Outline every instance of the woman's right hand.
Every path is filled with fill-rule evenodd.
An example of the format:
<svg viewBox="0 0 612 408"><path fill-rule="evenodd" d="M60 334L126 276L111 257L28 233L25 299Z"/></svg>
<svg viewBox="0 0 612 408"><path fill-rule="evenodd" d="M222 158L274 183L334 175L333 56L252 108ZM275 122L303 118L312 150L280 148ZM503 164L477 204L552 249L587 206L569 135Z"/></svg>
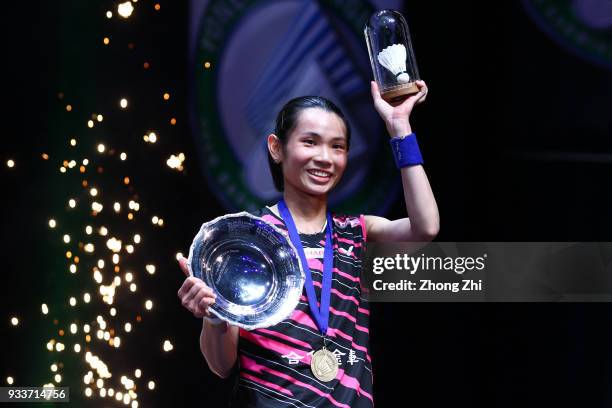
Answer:
<svg viewBox="0 0 612 408"><path fill-rule="evenodd" d="M209 308L215 302L216 296L211 288L206 285L202 280L190 275L187 265L187 258L181 257L178 261L181 269L186 276L186 278L178 292L178 296L181 300L182 305L194 315L195 317L200 318L211 315Z"/></svg>

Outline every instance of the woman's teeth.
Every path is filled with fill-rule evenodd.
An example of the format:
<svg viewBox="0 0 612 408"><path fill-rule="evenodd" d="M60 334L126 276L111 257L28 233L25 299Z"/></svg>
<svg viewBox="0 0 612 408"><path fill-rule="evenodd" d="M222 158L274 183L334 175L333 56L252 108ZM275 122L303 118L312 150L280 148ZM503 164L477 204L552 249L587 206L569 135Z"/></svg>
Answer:
<svg viewBox="0 0 612 408"><path fill-rule="evenodd" d="M324 171L313 170L309 170L309 173L319 177L330 177L331 175L332 174Z"/></svg>

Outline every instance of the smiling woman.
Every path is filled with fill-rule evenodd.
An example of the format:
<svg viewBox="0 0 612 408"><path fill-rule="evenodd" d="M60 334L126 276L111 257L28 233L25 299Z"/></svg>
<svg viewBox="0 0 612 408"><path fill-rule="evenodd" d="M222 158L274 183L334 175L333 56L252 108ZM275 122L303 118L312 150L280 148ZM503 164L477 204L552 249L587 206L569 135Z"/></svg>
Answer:
<svg viewBox="0 0 612 408"><path fill-rule="evenodd" d="M347 139L344 122L335 114L318 108L310 108L303 111L290 139L284 146L276 135L270 135L268 141L272 159L275 163L282 163L282 172L294 189L300 185L306 191L310 191L314 194L327 194L337 183L345 170L347 161Z"/></svg>
<svg viewBox="0 0 612 408"><path fill-rule="evenodd" d="M299 206L306 209L322 208L321 204L327 202L328 194L340 180L347 165L350 128L341 111L330 101L321 97L307 96L293 99L287 103L277 116L275 133L268 136L269 155L268 159L276 188L290 196L295 196L297 192L306 193L297 195L317 201L318 205ZM325 209L312 217L303 217L302 224L302 232L309 233L320 231L325 218Z"/></svg>
<svg viewBox="0 0 612 408"><path fill-rule="evenodd" d="M293 99L286 104L277 116L275 132L268 136L269 155L268 159L275 186L280 191L284 190L286 176L290 184L298 181L300 172L307 172L315 180L326 185L328 189L320 190L326 193L337 184L346 167L348 149L350 141L350 127L341 111L330 101L324 98L316 96L306 96Z"/></svg>
<svg viewBox="0 0 612 408"><path fill-rule="evenodd" d="M274 326L247 331L210 317L209 306L215 302L215 293L199 279L187 277L179 292L183 305L198 317L205 316L200 342L202 352L213 372L226 379L233 371L238 373L238 382L232 403L233 407L264 406L268 407L307 406L373 407L373 387L372 362L369 350L369 304L361 295L361 265L366 241L429 241L437 234L439 222L437 206L422 165L421 156L409 123L409 116L415 104L425 98L427 89L423 81L416 81L420 92L407 98L402 104L394 107L382 99L376 84L372 83L372 96L376 109L383 119L391 136L391 146L401 175L409 218L394 220L368 215L339 215L328 210L328 196L341 179L347 166L351 134L350 125L336 105L321 96L305 96L289 100L277 115L275 131L267 137L269 163L275 186L284 196L278 203L258 210L254 214L275 226L290 239L300 257L305 276L305 282L300 301L289 317ZM179 259L181 268L188 275L185 259Z"/></svg>

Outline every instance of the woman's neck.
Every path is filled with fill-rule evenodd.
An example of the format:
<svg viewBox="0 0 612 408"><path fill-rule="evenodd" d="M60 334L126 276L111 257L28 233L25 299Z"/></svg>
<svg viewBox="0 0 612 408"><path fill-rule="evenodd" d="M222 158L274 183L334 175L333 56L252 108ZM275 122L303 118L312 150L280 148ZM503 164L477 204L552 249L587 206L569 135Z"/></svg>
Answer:
<svg viewBox="0 0 612 408"><path fill-rule="evenodd" d="M297 190L286 183L283 197L287 206L290 211L297 228L299 232L307 234L317 233L321 231L326 221L327 199L327 195L317 196L309 195Z"/></svg>

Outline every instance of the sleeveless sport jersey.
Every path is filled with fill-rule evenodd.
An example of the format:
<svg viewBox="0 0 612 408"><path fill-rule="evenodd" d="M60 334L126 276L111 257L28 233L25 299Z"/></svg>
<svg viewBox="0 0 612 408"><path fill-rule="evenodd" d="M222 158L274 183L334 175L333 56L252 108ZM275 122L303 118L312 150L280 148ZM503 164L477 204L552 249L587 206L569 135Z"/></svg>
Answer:
<svg viewBox="0 0 612 408"><path fill-rule="evenodd" d="M334 252L327 349L335 354L339 364L338 374L334 380L327 382L318 381L311 372L310 361L312 354L323 346L323 339L310 310L305 289L296 308L289 318L271 327L249 331L240 329L238 352L238 377L231 407L295 407L300 408L331 407L354 408L373 407L372 384L373 380L371 358L369 354L369 308L367 300L361 297L360 277L363 251L366 240L364 217L339 216L334 214L332 243ZM311 272L318 303L320 303L325 233L300 235ZM282 219L271 211L267 206L253 214L275 225L285 233L287 229Z"/></svg>

